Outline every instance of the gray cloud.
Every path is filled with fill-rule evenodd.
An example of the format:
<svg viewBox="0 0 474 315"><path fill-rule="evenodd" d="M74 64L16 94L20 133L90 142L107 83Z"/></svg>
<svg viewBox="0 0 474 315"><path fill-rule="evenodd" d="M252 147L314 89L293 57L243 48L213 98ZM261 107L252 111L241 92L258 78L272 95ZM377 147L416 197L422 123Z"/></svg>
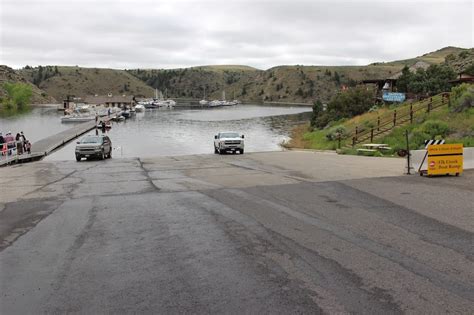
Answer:
<svg viewBox="0 0 474 315"><path fill-rule="evenodd" d="M358 65L378 61L387 61L412 57L450 45L465 47L473 47L473 7L471 1L455 0L434 2L425 0L411 1L355 1L255 0L227 1L209 0L205 1L167 0L158 1L144 0L93 1L89 0L2 0L0 7L0 63L20 68L25 65L54 64L122 68L169 68L213 64L245 64L264 69L280 64L333 65Z"/></svg>

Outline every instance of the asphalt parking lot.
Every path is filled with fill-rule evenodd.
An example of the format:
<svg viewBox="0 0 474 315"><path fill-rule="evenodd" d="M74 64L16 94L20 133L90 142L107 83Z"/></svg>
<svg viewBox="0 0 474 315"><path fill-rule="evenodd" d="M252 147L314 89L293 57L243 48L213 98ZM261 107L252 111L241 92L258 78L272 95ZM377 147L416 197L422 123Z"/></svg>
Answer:
<svg viewBox="0 0 474 315"><path fill-rule="evenodd" d="M344 156L327 153L291 151L233 155L203 155L75 162L39 162L0 169L0 314L73 312L92 313L360 313L474 313L474 172L466 171L462 176L430 178L404 175L404 161L400 159Z"/></svg>

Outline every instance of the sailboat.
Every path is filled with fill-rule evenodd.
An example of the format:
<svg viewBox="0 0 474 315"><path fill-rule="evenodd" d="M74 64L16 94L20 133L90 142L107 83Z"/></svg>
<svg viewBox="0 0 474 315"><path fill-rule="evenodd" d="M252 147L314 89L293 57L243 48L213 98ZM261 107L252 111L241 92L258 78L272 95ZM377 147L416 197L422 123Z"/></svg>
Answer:
<svg viewBox="0 0 474 315"><path fill-rule="evenodd" d="M158 96L158 91L156 88L155 95L155 99L153 103L156 107L164 107L171 108L175 106L176 104L176 102L174 100L170 99L165 99L162 92L160 90Z"/></svg>
<svg viewBox="0 0 474 315"><path fill-rule="evenodd" d="M204 86L204 98L201 100L199 102L200 105L208 105L209 103L210 102L206 100L206 89Z"/></svg>
<svg viewBox="0 0 474 315"><path fill-rule="evenodd" d="M222 101L221 99L222 106L230 106L235 105L237 104L233 101L227 101L225 95L226 97L225 92L225 90L223 90L222 95Z"/></svg>

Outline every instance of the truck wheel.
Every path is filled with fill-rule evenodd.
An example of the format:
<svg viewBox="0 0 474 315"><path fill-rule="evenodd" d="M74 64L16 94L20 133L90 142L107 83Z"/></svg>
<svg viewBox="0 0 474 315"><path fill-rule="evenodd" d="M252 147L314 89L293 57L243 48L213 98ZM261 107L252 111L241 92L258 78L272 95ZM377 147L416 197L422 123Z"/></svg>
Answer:
<svg viewBox="0 0 474 315"><path fill-rule="evenodd" d="M240 149L240 154L244 154L244 149Z"/></svg>
<svg viewBox="0 0 474 315"><path fill-rule="evenodd" d="M80 155L76 155L76 161L79 162L81 161L81 156Z"/></svg>

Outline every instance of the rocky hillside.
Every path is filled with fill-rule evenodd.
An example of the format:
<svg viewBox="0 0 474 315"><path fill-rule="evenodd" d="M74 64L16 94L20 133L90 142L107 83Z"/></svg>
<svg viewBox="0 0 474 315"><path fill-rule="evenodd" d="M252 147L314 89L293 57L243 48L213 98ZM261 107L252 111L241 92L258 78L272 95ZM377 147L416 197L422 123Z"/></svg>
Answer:
<svg viewBox="0 0 474 315"><path fill-rule="evenodd" d="M447 55L445 59L445 63L452 67L457 73L463 72L467 70L468 68L472 69L474 66L474 48L470 48L472 49L469 49ZM474 71L470 69L470 74L474 76Z"/></svg>
<svg viewBox="0 0 474 315"><path fill-rule="evenodd" d="M80 96L93 95L106 95L110 93L118 95L152 96L154 92L152 88L140 80L123 70L73 67L54 66L34 67L25 67L17 72L57 99L61 101L68 95Z"/></svg>
<svg viewBox="0 0 474 315"><path fill-rule="evenodd" d="M46 92L30 82L13 69L9 67L4 65L0 65L0 98L5 95L5 91L3 87L4 82L16 83L21 82L30 85L32 92L32 102L38 104L57 103L57 100Z"/></svg>

